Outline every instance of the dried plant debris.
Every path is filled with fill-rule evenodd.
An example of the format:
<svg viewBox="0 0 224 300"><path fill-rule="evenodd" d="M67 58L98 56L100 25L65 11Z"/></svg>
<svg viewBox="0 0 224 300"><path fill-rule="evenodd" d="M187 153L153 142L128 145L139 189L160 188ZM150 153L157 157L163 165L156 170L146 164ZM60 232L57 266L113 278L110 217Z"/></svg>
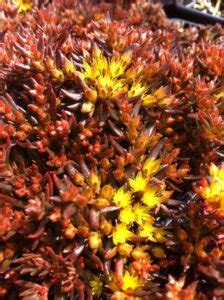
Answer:
<svg viewBox="0 0 224 300"><path fill-rule="evenodd" d="M116 300L155 299L222 299L224 294L223 279L224 170L223 166L224 148L224 31L221 26L194 28L170 24L160 6L143 1L134 2L128 7L118 1L111 3L102 2L97 5L90 1L9 1L1 0L0 37L0 194L0 298L5 299L41 300L50 299L109 299Z"/></svg>

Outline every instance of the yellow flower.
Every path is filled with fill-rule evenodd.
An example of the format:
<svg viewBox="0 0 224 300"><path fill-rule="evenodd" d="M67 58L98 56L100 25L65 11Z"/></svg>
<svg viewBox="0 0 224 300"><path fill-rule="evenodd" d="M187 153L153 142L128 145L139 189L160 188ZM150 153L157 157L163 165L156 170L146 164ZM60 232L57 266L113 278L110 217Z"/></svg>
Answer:
<svg viewBox="0 0 224 300"><path fill-rule="evenodd" d="M129 191L125 191L124 188L125 187L120 187L122 188L119 188L117 192L115 194L113 198L113 200L116 205L116 206L124 208L129 206L131 203L131 199L132 195Z"/></svg>
<svg viewBox="0 0 224 300"><path fill-rule="evenodd" d="M224 180L224 169L223 167L219 168L214 164L212 163L209 170L210 171L210 175L215 178L221 181Z"/></svg>
<svg viewBox="0 0 224 300"><path fill-rule="evenodd" d="M152 208L169 198L171 194L171 191L167 191L159 190L160 189L153 187L149 187L144 193L141 199L142 202L149 207Z"/></svg>
<svg viewBox="0 0 224 300"><path fill-rule="evenodd" d="M145 190L148 183L148 179L143 177L142 172L139 172L135 178L133 178L129 179L129 184L135 193L136 192L143 191Z"/></svg>
<svg viewBox="0 0 224 300"><path fill-rule="evenodd" d="M133 206L133 210L135 215L135 219L138 224L141 225L146 221L152 218L152 217L149 213L149 208L145 206L142 206L142 205L138 203Z"/></svg>
<svg viewBox="0 0 224 300"><path fill-rule="evenodd" d="M129 228L124 224L117 224L114 229L113 234L112 232L113 242L116 245L120 243L124 243L128 240L133 236L133 233L127 229Z"/></svg>
<svg viewBox="0 0 224 300"><path fill-rule="evenodd" d="M125 273L123 277L122 283L122 287L121 287L124 292L128 292L130 294L134 293L135 291L143 285L143 280L136 275L132 273L128 272L130 271L125 271Z"/></svg>
<svg viewBox="0 0 224 300"><path fill-rule="evenodd" d="M132 224L135 220L135 214L131 206L125 208L120 211L119 218L120 222L129 225L127 224Z"/></svg>
<svg viewBox="0 0 224 300"><path fill-rule="evenodd" d="M146 176L152 177L155 174L159 171L159 166L160 168L161 161L160 159L156 160L154 158L150 157L147 159L146 160L143 165L143 172L145 172Z"/></svg>
<svg viewBox="0 0 224 300"><path fill-rule="evenodd" d="M224 213L224 169L223 167L219 168L214 164L212 163L209 170L210 176L210 184L208 181L205 185L205 186L200 188L199 191L201 197L205 199L205 202L209 209L215 210L216 209L222 213Z"/></svg>
<svg viewBox="0 0 224 300"><path fill-rule="evenodd" d="M109 59L103 53L99 47L94 46L91 57L88 61L84 60L82 65L81 70L76 72L77 76L83 81L83 85L96 91L97 91L97 98L104 100L108 99L112 100L116 100L119 96L125 93L130 97L143 96L148 88L148 87L142 84L140 78L141 69L134 68L134 69L130 66L132 61L132 53L128 51L122 54L117 52L113 54Z"/></svg>
<svg viewBox="0 0 224 300"><path fill-rule="evenodd" d="M156 241L160 242L164 242L165 240L164 235L167 233L161 228L153 226L152 220L145 222L144 224L139 227L138 232L140 237L144 237L148 239L149 241L156 242Z"/></svg>
<svg viewBox="0 0 224 300"><path fill-rule="evenodd" d="M98 297L100 297L101 293L102 293L103 285L102 281L100 280L99 276L98 276L91 274L91 279L93 280L90 280L90 284L92 291L92 295Z"/></svg>
<svg viewBox="0 0 224 300"><path fill-rule="evenodd" d="M17 10L20 14L20 12L24 12L28 10L31 10L32 6L32 2L29 0L15 0L15 5L17 8Z"/></svg>
<svg viewBox="0 0 224 300"><path fill-rule="evenodd" d="M113 297L114 295L114 299L124 300L125 299L136 300L140 300L141 298L135 296L131 296L136 292L137 289L142 287L144 284L144 280L134 273L133 272L125 271L125 272L122 279L122 284L117 281L116 275L112 273L108 278L108 281L106 287L113 291L114 292Z"/></svg>
<svg viewBox="0 0 224 300"><path fill-rule="evenodd" d="M125 76L125 72L130 64L132 59L131 53L127 52L122 55L116 53L112 55L111 59L107 59L102 52L97 46L94 46L92 54L92 59L90 62L84 61L82 69L80 72L77 72L78 76L86 83L90 81L92 85L94 85L98 92L99 98L104 99L114 99L121 93L128 91L128 82Z"/></svg>
<svg viewBox="0 0 224 300"><path fill-rule="evenodd" d="M141 226L139 228L139 236L148 238L148 240L152 241L156 241L153 235L155 229L154 226L153 226L151 221L147 222L146 222Z"/></svg>

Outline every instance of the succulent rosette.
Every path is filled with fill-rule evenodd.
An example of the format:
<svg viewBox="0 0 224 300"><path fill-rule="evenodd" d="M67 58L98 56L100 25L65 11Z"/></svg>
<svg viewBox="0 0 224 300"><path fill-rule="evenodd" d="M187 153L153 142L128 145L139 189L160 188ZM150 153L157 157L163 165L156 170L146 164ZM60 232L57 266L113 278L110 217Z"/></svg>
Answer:
<svg viewBox="0 0 224 300"><path fill-rule="evenodd" d="M2 0L0 4L2 21L0 25L0 261L0 297L7 299L41 300L48 299L111 299L116 300L155 299L223 299L223 241L224 181L223 156L224 128L223 81L224 69L223 28L218 26L197 28L171 24L160 6L143 1L106 3L102 1L98 6L93 1L12 1Z"/></svg>

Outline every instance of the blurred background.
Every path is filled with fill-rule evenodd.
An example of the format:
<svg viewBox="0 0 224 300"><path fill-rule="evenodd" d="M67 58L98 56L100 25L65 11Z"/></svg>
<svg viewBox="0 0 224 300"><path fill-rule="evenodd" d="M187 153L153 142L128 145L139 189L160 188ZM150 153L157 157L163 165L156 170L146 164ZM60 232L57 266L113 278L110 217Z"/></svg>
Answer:
<svg viewBox="0 0 224 300"><path fill-rule="evenodd" d="M171 21L176 22L184 22L189 25L192 24L196 25L205 24L216 24L216 23L224 25L224 0L164 0L149 0L149 2L154 3L159 3L163 6L167 16ZM106 2L114 2L115 5L120 6L120 5L126 7L130 6L133 1L129 0L115 0L113 1L103 1ZM100 2L99 0L95 2Z"/></svg>

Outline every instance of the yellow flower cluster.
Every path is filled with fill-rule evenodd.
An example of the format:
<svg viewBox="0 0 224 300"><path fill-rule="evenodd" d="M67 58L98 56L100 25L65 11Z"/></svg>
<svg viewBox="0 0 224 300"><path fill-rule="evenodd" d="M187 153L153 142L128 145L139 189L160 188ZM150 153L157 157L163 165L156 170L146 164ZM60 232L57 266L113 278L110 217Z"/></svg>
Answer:
<svg viewBox="0 0 224 300"><path fill-rule="evenodd" d="M218 168L215 164L212 163L209 170L210 177L210 181L205 181L203 185L199 189L199 193L204 200L209 210L216 210L222 214L224 214L224 168L222 167Z"/></svg>
<svg viewBox="0 0 224 300"><path fill-rule="evenodd" d="M131 66L132 60L132 54L130 51L122 54L118 53L113 53L111 57L107 59L100 49L94 45L91 60L84 59L81 70L77 70L73 64L67 60L64 67L66 74L77 78L81 81L85 91L85 96L89 101L94 102L98 99L104 100L108 99L111 100L115 100L121 95L125 93L130 97L142 97L148 89L148 86L142 82L141 78L142 68L134 68Z"/></svg>
<svg viewBox="0 0 224 300"><path fill-rule="evenodd" d="M29 0L15 0L13 4L14 4L14 5L17 9L18 13L24 12L30 10L31 10L32 6L32 2Z"/></svg>
<svg viewBox="0 0 224 300"><path fill-rule="evenodd" d="M165 190L165 186L157 186L154 184L150 183L150 179L159 171L161 162L160 160L155 160L151 157L144 161L141 171L137 173L135 177L129 179L129 189L127 189L123 186L114 194L113 199L116 206L120 207L120 212L118 218L118 222L113 231L112 235L114 244L116 245L125 243L133 238L136 234L140 237L146 238L152 242L163 241L165 233L162 229L154 226L154 219L150 212L155 206L163 202L171 196L171 192ZM132 231L132 226L137 225L137 231L136 233ZM136 202L136 198L141 201Z"/></svg>
<svg viewBox="0 0 224 300"><path fill-rule="evenodd" d="M90 112L94 110L95 103L99 100L108 100L115 101L125 94L130 98L138 97L141 101L142 106L151 107L156 106L163 108L170 106L175 99L170 94L169 88L163 86L154 91L149 94L149 86L144 71L144 66L140 66L136 67L135 60L131 51L127 51L123 53L115 52L108 58L98 46L94 45L91 53L86 52L82 53L84 58L82 64L78 64L63 56L64 64L62 69L58 69L53 60L48 57L46 61L46 68L54 80L58 81L62 81L66 78L76 81L81 85L85 99L83 111ZM24 11L31 8L30 0L15 0L19 5L19 10Z"/></svg>
<svg viewBox="0 0 224 300"><path fill-rule="evenodd" d="M117 189L108 184L101 186L102 181L97 174L91 173L89 177L89 184L99 197L89 202L97 209L101 209L111 205L112 201L119 209L119 211L115 225L111 222L102 217L100 221L100 233L92 231L89 235L89 246L96 251L102 246L102 235L111 236L114 245L113 250L117 252L122 258L126 259L131 258L131 264L124 266L122 278L119 278L116 270L114 274L110 274L109 278L99 278L93 275L90 281L93 296L100 297L102 290L103 282L106 282L109 289L113 291L113 299L126 299L128 295L131 300L141 300L135 296L136 291L144 284L143 276L134 269L142 265L146 267L150 264L150 256L148 252L148 245L141 246L137 246L132 242L136 239L147 240L152 243L151 248L151 253L157 257L165 257L164 250L156 243L161 243L165 242L167 233L163 228L155 226L155 220L151 212L155 207L169 198L172 191L165 191L165 184L159 183L155 183L153 176L157 174L161 168L161 160L150 157L147 158L143 157L140 170L122 186Z"/></svg>

